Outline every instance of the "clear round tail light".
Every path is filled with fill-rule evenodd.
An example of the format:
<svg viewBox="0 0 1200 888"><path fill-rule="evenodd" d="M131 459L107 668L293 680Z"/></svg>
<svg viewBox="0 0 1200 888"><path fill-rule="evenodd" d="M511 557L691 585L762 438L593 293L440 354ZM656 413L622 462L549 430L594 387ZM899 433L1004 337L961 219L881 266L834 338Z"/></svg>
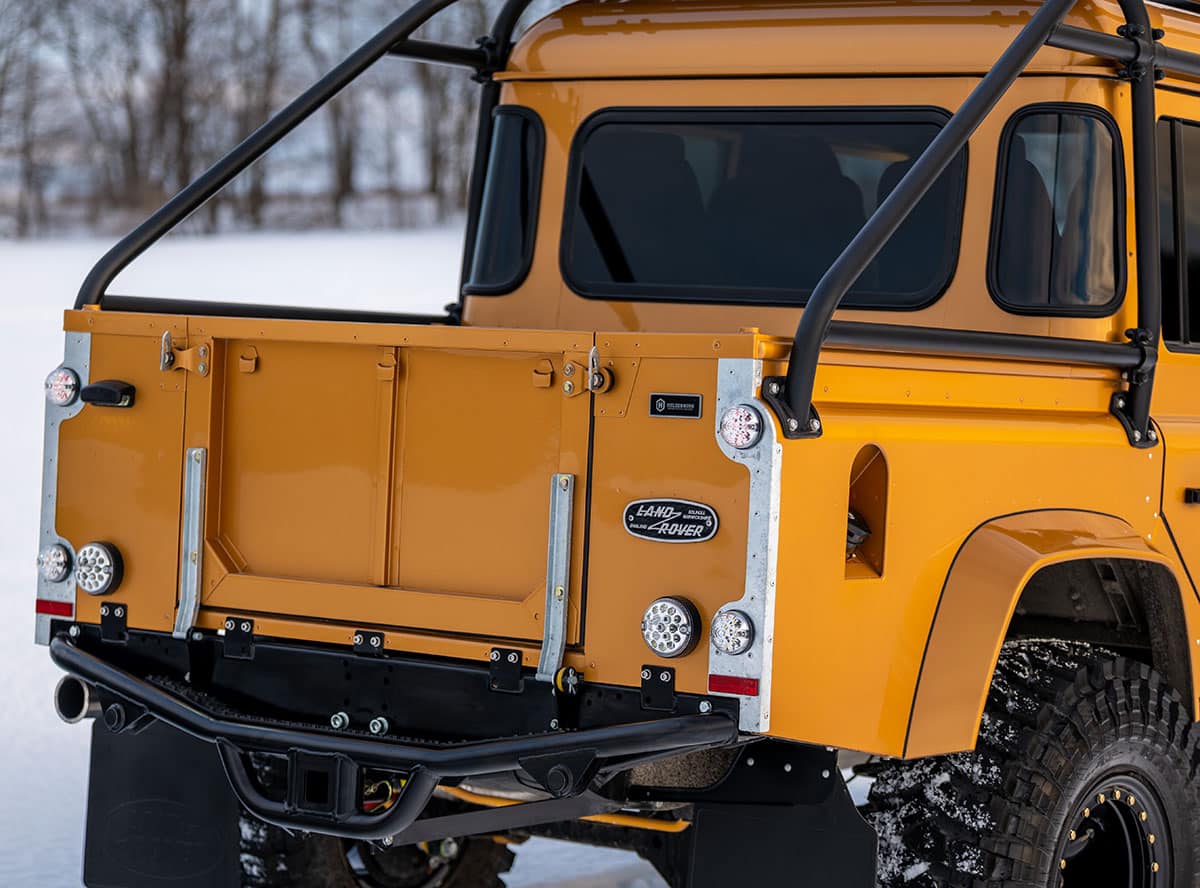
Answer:
<svg viewBox="0 0 1200 888"><path fill-rule="evenodd" d="M714 618L710 634L712 645L717 651L729 655L739 655L745 653L752 645L754 638L754 626L749 616L741 611L733 609L721 610Z"/></svg>
<svg viewBox="0 0 1200 888"><path fill-rule="evenodd" d="M695 649L700 633L700 616L695 606L686 599L678 597L663 597L652 602L643 616L641 627L645 643L657 655L667 659L682 656Z"/></svg>
<svg viewBox="0 0 1200 888"><path fill-rule="evenodd" d="M79 549L76 559L76 582L83 591L91 595L103 595L114 591L120 584L123 574L123 562L117 549L109 543L99 542L91 542Z"/></svg>
<svg viewBox="0 0 1200 888"><path fill-rule="evenodd" d="M737 405L726 410L720 420L719 432L722 439L733 448L740 449L747 449L755 445L762 437L764 420L760 412L750 405Z"/></svg>
<svg viewBox="0 0 1200 888"><path fill-rule="evenodd" d="M39 575L48 582L58 583L63 581L69 576L71 568L71 556L66 547L60 544L52 544L44 547L39 553L37 563Z"/></svg>
<svg viewBox="0 0 1200 888"><path fill-rule="evenodd" d="M80 383L78 375L68 367L60 366L50 373L47 377L44 385L46 398L49 403L56 406L65 407L73 403L78 396Z"/></svg>

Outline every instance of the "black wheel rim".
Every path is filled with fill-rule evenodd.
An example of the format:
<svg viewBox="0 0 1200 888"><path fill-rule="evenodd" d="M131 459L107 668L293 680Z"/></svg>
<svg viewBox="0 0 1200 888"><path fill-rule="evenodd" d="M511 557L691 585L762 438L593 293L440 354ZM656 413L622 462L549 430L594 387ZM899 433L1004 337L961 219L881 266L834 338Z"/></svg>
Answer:
<svg viewBox="0 0 1200 888"><path fill-rule="evenodd" d="M1049 884L1063 888L1104 885L1113 888L1172 888L1172 841L1164 809L1157 795L1145 780L1135 774L1111 774L1097 781L1080 798L1072 810L1057 850L1057 874Z"/></svg>

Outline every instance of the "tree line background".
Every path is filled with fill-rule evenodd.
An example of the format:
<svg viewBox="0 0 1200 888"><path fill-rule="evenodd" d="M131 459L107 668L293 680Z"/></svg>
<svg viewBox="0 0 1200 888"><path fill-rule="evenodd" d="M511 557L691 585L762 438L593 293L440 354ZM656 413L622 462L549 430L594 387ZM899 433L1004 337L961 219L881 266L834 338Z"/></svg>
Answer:
<svg viewBox="0 0 1200 888"><path fill-rule="evenodd" d="M406 7L406 0L0 0L0 237L32 237L83 231L118 235L145 216ZM197 232L278 228L413 226L445 220L463 207L474 140L478 89L468 71L385 58L238 179L186 224ZM500 0L463 0L428 23L417 36L469 45L488 31Z"/></svg>

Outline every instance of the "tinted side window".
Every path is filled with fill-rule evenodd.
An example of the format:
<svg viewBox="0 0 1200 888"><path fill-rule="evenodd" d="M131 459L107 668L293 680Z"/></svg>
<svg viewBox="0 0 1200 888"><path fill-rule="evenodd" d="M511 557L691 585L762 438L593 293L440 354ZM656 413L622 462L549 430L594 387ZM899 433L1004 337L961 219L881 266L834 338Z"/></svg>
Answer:
<svg viewBox="0 0 1200 888"><path fill-rule="evenodd" d="M1124 262L1119 210L1121 186L1118 138L1109 118L1089 109L1035 108L1020 112L1006 127L999 164L996 215L993 230L990 282L994 297L1010 311L1058 314L1107 314L1115 307L1123 292Z"/></svg>
<svg viewBox="0 0 1200 888"><path fill-rule="evenodd" d="M1162 247L1163 340L1172 343L1200 345L1200 125L1188 122L1163 120L1159 124L1159 166L1160 234Z"/></svg>
<svg viewBox="0 0 1200 888"><path fill-rule="evenodd" d="M525 108L501 107L496 111L478 230L469 279L464 291L470 294L497 294L507 292L518 286L527 273L533 251L544 145L542 122Z"/></svg>

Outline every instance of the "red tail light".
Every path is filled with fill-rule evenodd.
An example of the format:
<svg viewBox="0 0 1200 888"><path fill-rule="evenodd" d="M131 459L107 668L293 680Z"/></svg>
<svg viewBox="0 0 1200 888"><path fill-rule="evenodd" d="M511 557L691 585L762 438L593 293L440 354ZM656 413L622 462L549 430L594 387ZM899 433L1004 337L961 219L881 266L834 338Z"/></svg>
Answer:
<svg viewBox="0 0 1200 888"><path fill-rule="evenodd" d="M748 678L724 675L709 675L709 692L714 693L732 694L743 696L759 696L759 680L754 678Z"/></svg>
<svg viewBox="0 0 1200 888"><path fill-rule="evenodd" d="M74 612L74 606L73 602L66 602L41 599L36 599L36 613L53 616L71 618Z"/></svg>

